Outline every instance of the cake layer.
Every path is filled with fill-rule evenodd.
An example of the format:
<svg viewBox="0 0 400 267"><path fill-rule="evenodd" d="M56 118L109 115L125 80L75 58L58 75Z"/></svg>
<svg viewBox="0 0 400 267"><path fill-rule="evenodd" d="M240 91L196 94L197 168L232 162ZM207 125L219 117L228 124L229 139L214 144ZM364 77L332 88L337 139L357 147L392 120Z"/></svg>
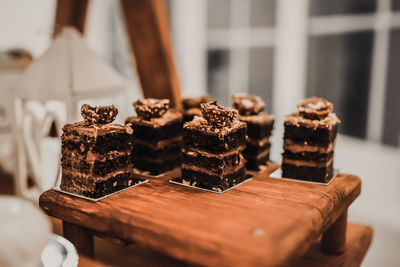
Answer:
<svg viewBox="0 0 400 267"><path fill-rule="evenodd" d="M199 187L216 191L223 191L245 180L246 178L246 167L242 166L241 168L234 172L224 175L225 176L212 175L202 172L190 169L182 168L182 174L183 182L191 185Z"/></svg>
<svg viewBox="0 0 400 267"><path fill-rule="evenodd" d="M333 164L323 167L298 166L283 162L282 167L282 177L291 178L302 180L317 182L321 182L324 183L329 182L333 175Z"/></svg>
<svg viewBox="0 0 400 267"><path fill-rule="evenodd" d="M174 110L170 110L161 117L157 118L152 118L148 120L138 117L130 117L126 120L126 124L130 123L134 131L135 138L150 142L154 142L162 140L181 135L182 131L182 114L178 111Z"/></svg>
<svg viewBox="0 0 400 267"><path fill-rule="evenodd" d="M284 143L283 146L284 150L289 151L293 153L307 152L326 153L324 154L331 153L333 150L335 145L335 141L329 143L324 145L318 144L311 145L306 142L297 142L297 143L290 139L284 139Z"/></svg>
<svg viewBox="0 0 400 267"><path fill-rule="evenodd" d="M263 152L270 149L270 144L267 139L267 142L260 143L258 144L250 143L247 139L246 146L246 147L244 151L242 152L245 154L255 154L255 155Z"/></svg>
<svg viewBox="0 0 400 267"><path fill-rule="evenodd" d="M245 145L247 128L245 123L236 120L230 127L215 128L207 124L207 122L202 118L196 117L193 121L185 123L183 131L183 148L188 149L186 150L197 149L213 153L220 153L230 151L242 146Z"/></svg>
<svg viewBox="0 0 400 267"><path fill-rule="evenodd" d="M120 173L110 177L106 179L83 179L78 176L70 174L62 174L62 181L60 187L63 190L72 193L82 195L88 197L96 198L104 196L138 183L140 181L136 178L132 177L130 172L126 173Z"/></svg>
<svg viewBox="0 0 400 267"><path fill-rule="evenodd" d="M103 176L120 169L126 169L131 163L131 156L129 151L119 152L121 151L116 151L105 154L95 154L89 153L86 155L82 155L68 151L63 151L62 156L61 163L62 161L62 167L71 171L75 170L85 174L91 174L95 176Z"/></svg>
<svg viewBox="0 0 400 267"><path fill-rule="evenodd" d="M259 170L259 166L261 165L265 165L269 159L269 153L265 153L267 154L260 154L259 157L257 157L245 156L247 162L246 164L246 168L250 170Z"/></svg>
<svg viewBox="0 0 400 267"><path fill-rule="evenodd" d="M309 161L318 162L328 162L332 160L333 158L333 150L329 153L308 152L304 152L294 153L285 150L283 154L282 154L284 159L295 160Z"/></svg>
<svg viewBox="0 0 400 267"><path fill-rule="evenodd" d="M313 120L304 118L298 113L293 113L286 118L284 125L285 128L284 139L290 139L296 143L300 143L308 145L313 145L320 144L324 146L329 146L329 144L334 142L337 133L339 121L334 113L330 113L327 117L321 120Z"/></svg>
<svg viewBox="0 0 400 267"><path fill-rule="evenodd" d="M124 150L132 146L133 140L133 135L125 132L112 132L108 134L100 135L96 136L86 135L85 134L79 135L78 131L73 130L69 132L64 131L62 138L62 143L63 149L67 149L70 151L75 151L80 154L85 154L90 151L94 153L98 153L103 154L111 151L120 150Z"/></svg>
<svg viewBox="0 0 400 267"><path fill-rule="evenodd" d="M274 119L272 116L262 112L256 115L243 116L243 115L239 116L239 119L247 124L247 134L249 138L255 139L259 139L263 138L268 137L270 136L273 128L274 123Z"/></svg>
<svg viewBox="0 0 400 267"><path fill-rule="evenodd" d="M294 143L311 145L313 146L317 145L321 145L325 147L329 146L329 144L334 142L336 137L338 127L336 125L331 128L315 128L311 126L293 125L285 122L285 128L284 139L291 139Z"/></svg>
<svg viewBox="0 0 400 267"><path fill-rule="evenodd" d="M180 152L176 157L171 160L165 160L161 162L151 160L150 158L134 158L134 168L140 171L144 172L148 172L152 175L157 175L171 170L181 165L181 157Z"/></svg>
<svg viewBox="0 0 400 267"><path fill-rule="evenodd" d="M243 148L239 148L231 152L218 154L209 153L203 151L195 150L195 151L182 149L182 168L190 168L190 166L195 166L199 168L203 168L217 175L221 175L228 172L233 168L239 165L244 160L240 153Z"/></svg>
<svg viewBox="0 0 400 267"><path fill-rule="evenodd" d="M137 158L144 157L149 157L154 159L155 160L161 160L165 161L165 159L171 160L172 158L176 158L181 152L181 143L172 143L168 146L162 147L164 148L157 149L149 147L140 143L136 143L134 146L132 156Z"/></svg>

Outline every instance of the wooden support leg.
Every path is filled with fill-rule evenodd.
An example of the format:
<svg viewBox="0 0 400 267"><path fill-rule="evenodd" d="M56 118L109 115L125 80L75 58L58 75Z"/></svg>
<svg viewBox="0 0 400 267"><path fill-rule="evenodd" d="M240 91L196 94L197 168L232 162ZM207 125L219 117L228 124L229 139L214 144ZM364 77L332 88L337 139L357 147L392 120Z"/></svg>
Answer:
<svg viewBox="0 0 400 267"><path fill-rule="evenodd" d="M65 221L63 221L63 231L64 237L70 241L76 248L79 254L82 254L89 257L93 258L94 256L94 241L93 236L88 229Z"/></svg>
<svg viewBox="0 0 400 267"><path fill-rule="evenodd" d="M345 251L346 238L347 218L347 208L342 214L330 228L326 230L322 237L321 246L321 250L326 253L333 254L339 254Z"/></svg>

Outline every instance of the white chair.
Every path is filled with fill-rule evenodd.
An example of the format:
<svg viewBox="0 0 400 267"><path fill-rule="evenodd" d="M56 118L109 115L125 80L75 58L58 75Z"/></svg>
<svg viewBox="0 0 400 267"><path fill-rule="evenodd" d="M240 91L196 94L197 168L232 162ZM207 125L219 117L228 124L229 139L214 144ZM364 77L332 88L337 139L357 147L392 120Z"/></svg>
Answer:
<svg viewBox="0 0 400 267"><path fill-rule="evenodd" d="M21 196L30 200L37 201L40 193L56 185L60 167L60 152L61 144L60 142L61 128L66 122L66 112L65 104L59 101L49 101L44 105L34 101L28 101L24 103L21 99L16 99L14 109L13 134L16 145L17 169L14 176L16 193ZM53 124L56 126L56 137L48 136ZM28 177L32 178L34 185L29 187L28 184Z"/></svg>

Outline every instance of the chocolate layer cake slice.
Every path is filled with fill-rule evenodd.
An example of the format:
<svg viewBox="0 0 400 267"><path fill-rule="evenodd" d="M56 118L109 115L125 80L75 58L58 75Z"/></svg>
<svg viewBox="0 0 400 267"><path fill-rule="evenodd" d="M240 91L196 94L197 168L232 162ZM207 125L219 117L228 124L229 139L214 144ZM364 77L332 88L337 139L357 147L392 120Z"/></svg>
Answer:
<svg viewBox="0 0 400 267"><path fill-rule="evenodd" d="M320 182L327 182L333 177L333 160L335 141L340 121L334 112L332 114L333 104L321 98L313 97L302 101L298 106L298 112L292 114L287 117L284 124L285 129L284 138L284 149L282 167L282 176L285 177L311 181Z"/></svg>
<svg viewBox="0 0 400 267"><path fill-rule="evenodd" d="M135 110L138 116L127 118L126 125L131 125L135 132L135 136L132 157L134 168L142 172L149 173L154 176L173 169L181 164L182 123L182 116L181 112L169 108L169 100L165 99L162 100L149 98L148 99L140 100L134 103Z"/></svg>
<svg viewBox="0 0 400 267"><path fill-rule="evenodd" d="M247 134L246 149L242 152L247 162L247 169L258 170L260 165L265 164L269 159L270 144L269 140L273 128L274 120L273 116L266 113L262 112L265 106L265 104L260 97L246 94L237 94L232 97L233 107L239 111L239 119L247 124Z"/></svg>
<svg viewBox="0 0 400 267"><path fill-rule="evenodd" d="M122 126L117 124L111 124L119 111L113 106L99 107L92 107L88 105L83 105L81 111L84 121L71 124L67 124L63 127L62 144L62 179L60 188L65 191L89 197L97 198L114 192L136 183L137 179L131 177L131 171L132 167L130 154L133 140L133 130L129 127Z"/></svg>
<svg viewBox="0 0 400 267"><path fill-rule="evenodd" d="M223 191L245 180L246 176L246 162L241 153L245 146L247 129L246 124L238 120L236 111L219 106L215 101L211 103L202 104L202 109L203 117L196 117L191 121L184 124L183 133L182 164L182 177L184 183L195 186L216 191Z"/></svg>
<svg viewBox="0 0 400 267"><path fill-rule="evenodd" d="M191 98L185 98L182 100L183 112L183 123L193 120L195 116L202 116L201 109L201 104L209 102L210 100L209 96L201 96L203 97Z"/></svg>

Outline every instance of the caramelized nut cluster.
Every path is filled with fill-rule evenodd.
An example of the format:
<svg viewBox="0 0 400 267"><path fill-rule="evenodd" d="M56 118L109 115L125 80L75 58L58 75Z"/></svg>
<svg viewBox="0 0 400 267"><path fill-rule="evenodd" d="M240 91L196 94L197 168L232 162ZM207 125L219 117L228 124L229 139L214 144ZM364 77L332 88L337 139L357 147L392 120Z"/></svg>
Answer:
<svg viewBox="0 0 400 267"><path fill-rule="evenodd" d="M319 120L324 118L330 114L333 110L333 104L330 102L322 98L315 97L311 97L311 98L306 99L297 105L300 115L301 115L305 118L313 120Z"/></svg>
<svg viewBox="0 0 400 267"><path fill-rule="evenodd" d="M166 113L169 108L170 101L167 99L159 99L149 98L142 100L138 100L132 104L134 107L138 116L146 120L150 120L151 118L155 118L160 117L164 114Z"/></svg>
<svg viewBox="0 0 400 267"><path fill-rule="evenodd" d="M260 112L264 110L265 104L262 99L258 96L243 94L234 94L232 98L233 107L238 110L239 114L245 116L252 115L256 115L260 113Z"/></svg>
<svg viewBox="0 0 400 267"><path fill-rule="evenodd" d="M236 120L238 115L236 110L225 108L219 105L218 105L216 101L213 101L213 102L201 104L202 112L203 117L206 119L209 124L214 126L215 127L220 128L224 127L229 126Z"/></svg>
<svg viewBox="0 0 400 267"><path fill-rule="evenodd" d="M101 125L108 124L114 121L118 113L118 109L114 106L113 105L107 106L98 106L94 107L89 105L90 104L83 104L81 107L81 114L84 119L85 123L89 125Z"/></svg>

